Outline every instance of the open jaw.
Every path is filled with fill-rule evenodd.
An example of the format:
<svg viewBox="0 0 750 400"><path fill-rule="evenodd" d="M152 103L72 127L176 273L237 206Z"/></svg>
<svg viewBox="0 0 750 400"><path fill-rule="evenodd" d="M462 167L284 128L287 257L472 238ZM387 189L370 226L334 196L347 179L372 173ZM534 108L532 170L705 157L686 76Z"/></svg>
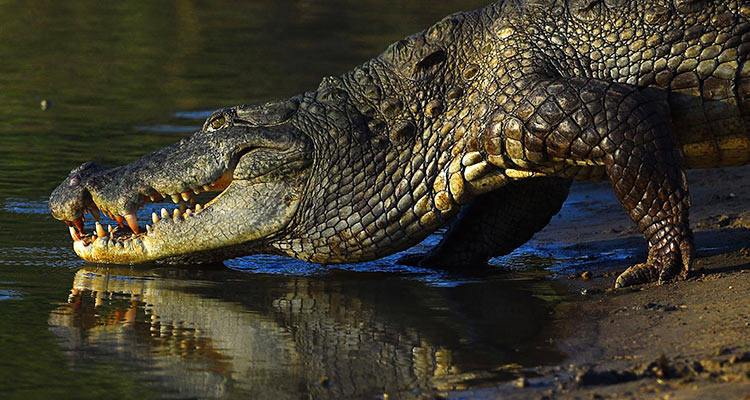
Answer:
<svg viewBox="0 0 750 400"><path fill-rule="evenodd" d="M125 215L119 215L105 210L101 210L93 199L86 206L81 216L72 221L65 221L69 228L70 235L74 242L74 250L80 257L89 261L135 262L139 252L144 256L148 249L147 244L157 231L166 233L168 223L173 225L172 230L180 230L178 225L197 217L211 207L213 203L231 184L233 168L216 180L204 185L196 185L195 189L172 193L160 193L155 190L148 196L142 195L134 211ZM137 217L138 211L148 204L171 200L177 206L170 212L166 207L159 212L152 212L148 223L141 225ZM217 195L204 204L198 202L194 196L203 192ZM87 233L84 229L84 223L89 215L96 220L94 231ZM104 214L117 223L105 228L100 221L100 214Z"/></svg>
<svg viewBox="0 0 750 400"><path fill-rule="evenodd" d="M99 207L92 199L80 217L72 221L67 221L76 253L86 261L113 263L138 263L152 261L193 261L210 262L237 256L238 247L246 247L241 253L249 253L248 248L262 246L258 241L283 229L297 210L298 198L293 187L283 182L252 182L244 180L233 180L231 170L215 181L201 186L199 190L143 196L138 208L123 216L102 211L116 221L117 225L106 228L97 220L93 232L84 232L84 219L89 212L94 219L100 214ZM153 212L148 223L141 225L136 217L137 211L148 203L160 201L164 198L170 198L179 206L170 212L164 207L159 213ZM205 204L198 203L193 196L204 191L219 194ZM242 208L234 207L241 202ZM200 253L201 257L191 257Z"/></svg>
<svg viewBox="0 0 750 400"><path fill-rule="evenodd" d="M128 165L109 169L88 162L75 169L50 197L50 208L54 217L65 222L74 241L74 250L85 261L126 264L155 261L178 262L213 262L246 254L256 253L269 244L269 238L282 233L296 213L311 162L308 144L305 139L244 127L220 132L200 132L181 142L150 154ZM150 221L138 221L137 212L151 203L167 200L178 204L172 212L165 208L151 214ZM116 221L113 228L107 228L99 221L102 213ZM88 215L97 220L93 230L85 232L84 223ZM204 199L206 192L217 195L211 199ZM207 136L218 145L210 145Z"/></svg>

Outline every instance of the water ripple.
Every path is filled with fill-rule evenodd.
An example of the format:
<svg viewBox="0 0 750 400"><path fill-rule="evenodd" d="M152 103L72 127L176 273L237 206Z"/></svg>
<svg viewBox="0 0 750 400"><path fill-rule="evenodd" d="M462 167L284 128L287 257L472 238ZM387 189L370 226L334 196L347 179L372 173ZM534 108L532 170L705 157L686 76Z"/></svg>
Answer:
<svg viewBox="0 0 750 400"><path fill-rule="evenodd" d="M0 248L0 264L5 265L34 266L44 265L45 266L67 268L75 268L84 264L84 261L75 257L70 247L17 247L10 247Z"/></svg>
<svg viewBox="0 0 750 400"><path fill-rule="evenodd" d="M189 119L206 119L212 114L214 110L200 110L196 111L188 111L178 112L174 113L174 117L178 118Z"/></svg>
<svg viewBox="0 0 750 400"><path fill-rule="evenodd" d="M24 294L23 292L15 290L10 290L0 289L0 301L7 300L21 300Z"/></svg>
<svg viewBox="0 0 750 400"><path fill-rule="evenodd" d="M33 200L17 198L6 198L2 208L3 211L21 214L43 214L45 215L49 213L48 198L45 197L38 200Z"/></svg>

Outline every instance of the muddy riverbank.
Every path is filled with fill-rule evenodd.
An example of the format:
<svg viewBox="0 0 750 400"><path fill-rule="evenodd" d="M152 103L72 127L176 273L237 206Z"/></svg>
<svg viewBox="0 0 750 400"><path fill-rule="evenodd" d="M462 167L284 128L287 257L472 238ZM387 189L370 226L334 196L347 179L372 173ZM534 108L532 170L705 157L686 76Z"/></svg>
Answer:
<svg viewBox="0 0 750 400"><path fill-rule="evenodd" d="M565 208L549 227L535 237L532 244L540 248L554 248L582 256L573 271L566 270L559 273L557 279L565 281L571 292L573 300L560 308L548 339L570 356L562 364L537 368L538 378L522 378L502 387L452 393L447 397L516 398L599 398L750 399L750 228L750 167L734 168L689 171L688 178L692 195L691 225L694 229L697 243L697 265L701 270L689 278L666 285L650 285L616 290L612 289L615 277L629 265L645 259L646 248L642 238L616 201L607 184L577 183Z"/></svg>

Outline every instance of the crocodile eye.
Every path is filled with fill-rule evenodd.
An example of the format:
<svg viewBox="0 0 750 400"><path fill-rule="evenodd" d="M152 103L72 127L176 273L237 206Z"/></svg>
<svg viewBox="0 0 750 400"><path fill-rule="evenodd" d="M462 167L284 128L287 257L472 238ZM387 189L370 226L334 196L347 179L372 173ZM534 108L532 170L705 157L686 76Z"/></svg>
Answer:
<svg viewBox="0 0 750 400"><path fill-rule="evenodd" d="M219 116L211 121L210 125L215 129L220 129L225 123L226 122L226 118L222 115L223 116Z"/></svg>

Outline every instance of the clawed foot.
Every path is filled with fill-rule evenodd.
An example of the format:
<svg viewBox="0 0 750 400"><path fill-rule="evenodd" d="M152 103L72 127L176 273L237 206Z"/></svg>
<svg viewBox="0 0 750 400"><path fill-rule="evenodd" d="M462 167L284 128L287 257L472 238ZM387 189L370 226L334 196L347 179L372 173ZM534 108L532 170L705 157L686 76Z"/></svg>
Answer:
<svg viewBox="0 0 750 400"><path fill-rule="evenodd" d="M678 276L684 278L692 271L692 260L694 256L694 248L692 238L680 241L679 245L674 242L660 249L651 249L647 262L629 267L627 270L620 274L615 283L615 288L621 288L633 285L656 282L662 284L670 281Z"/></svg>

